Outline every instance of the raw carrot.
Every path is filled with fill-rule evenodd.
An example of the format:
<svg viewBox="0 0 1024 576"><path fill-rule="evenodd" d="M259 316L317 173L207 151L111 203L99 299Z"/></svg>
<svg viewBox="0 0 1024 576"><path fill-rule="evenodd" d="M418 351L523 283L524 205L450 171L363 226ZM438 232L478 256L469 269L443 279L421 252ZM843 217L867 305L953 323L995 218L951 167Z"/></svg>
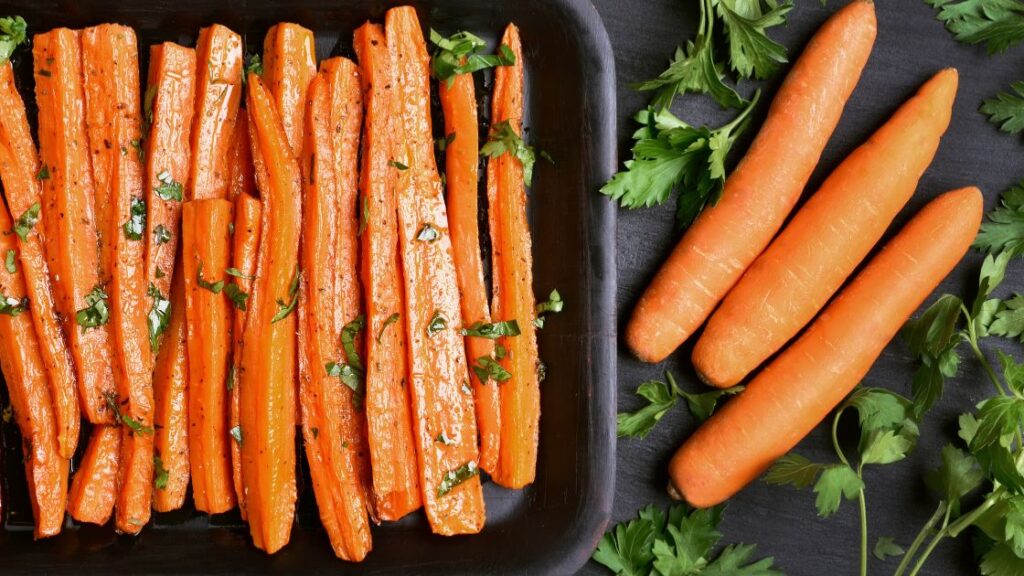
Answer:
<svg viewBox="0 0 1024 576"><path fill-rule="evenodd" d="M296 24L288 23L278 23L269 29L264 40L263 67L264 72L262 78L270 92L281 119L290 146L296 158L301 152L303 141L303 117L306 111L307 93L311 81L317 73L314 35L312 31Z"/></svg>
<svg viewBox="0 0 1024 576"><path fill-rule="evenodd" d="M490 323L491 319L481 259L478 223L478 184L479 140L475 88L472 74L459 74L449 82L439 82L439 95L444 114L447 205L453 254L461 298L462 324L468 326L477 323ZM472 375L475 411L480 439L480 467L491 474L497 470L500 438L500 411L498 382ZM467 359L470 365L484 358L494 361L495 343L492 339L467 336L465 340Z"/></svg>
<svg viewBox="0 0 1024 576"><path fill-rule="evenodd" d="M241 363L240 424L239 434L242 450L242 469L250 531L255 545L269 553L274 553L289 542L296 500L295 455L295 415L296 317L294 313L299 293L298 249L300 241L301 204L301 176L297 159L292 153L269 91L257 75L251 73L248 78L247 107L256 180L262 201L261 235L256 270L243 339L243 359Z"/></svg>
<svg viewBox="0 0 1024 576"><path fill-rule="evenodd" d="M500 342L507 352L499 363L512 377L500 385L501 433L498 471L492 475L497 484L511 488L520 488L533 482L535 476L540 417L539 360L534 323L535 309L532 281L532 243L526 211L526 193L521 162L509 152L489 161L487 169L494 286L494 318L517 321L521 335L502 338ZM496 68L491 120L493 125L507 121L516 134L522 134L523 100L523 66L521 45L518 30L514 25L508 25L502 41L516 56L515 65Z"/></svg>
<svg viewBox="0 0 1024 576"><path fill-rule="evenodd" d="M935 75L868 140L844 160L747 271L711 317L693 351L693 364L704 381L719 387L733 386L798 333L820 310L864 258L914 192L919 179L932 160L949 122L957 86L957 72L948 68Z"/></svg>
<svg viewBox="0 0 1024 576"><path fill-rule="evenodd" d="M55 421L58 444L62 458L71 458L77 445L80 422L76 372L57 315L57 310L44 250L44 239L42 227L36 227L29 233L17 235L17 249L4 255L12 265L19 260L30 303L31 316L38 339L39 350L45 367ZM6 104L0 108L0 179L3 183L3 192L12 215L32 214L34 205L42 212L42 199L40 183L41 169L36 148L31 135L24 103L15 85L12 65L8 61L0 67L0 97Z"/></svg>
<svg viewBox="0 0 1024 576"><path fill-rule="evenodd" d="M228 511L236 505L232 475L229 418L228 370L230 363L232 304L227 295L234 284L226 272L230 263L231 242L229 228L232 222L232 203L225 199L205 199L187 202L182 209L183 244L182 248L187 329L189 449L193 494L196 509L213 514ZM246 300L239 295L238 300L244 306Z"/></svg>
<svg viewBox="0 0 1024 576"><path fill-rule="evenodd" d="M982 194L974 187L943 194L923 208L824 310L814 323L748 385L747 390L719 411L681 446L670 462L669 471L675 493L697 507L713 506L732 496L800 441L857 385L904 322L960 260L976 235L982 215Z"/></svg>
<svg viewBox="0 0 1024 576"><path fill-rule="evenodd" d="M405 314L408 346L408 387L411 398L414 430L424 508L433 532L444 535L475 533L483 529L485 510L480 481L476 425L463 340L459 333L460 306L458 286L440 178L435 165L430 110L429 57L415 10L411 6L388 9L384 26L392 68L392 85L402 87L395 94L392 104L395 132L403 135L392 145L392 169L397 170L396 199L400 251L406 299Z"/></svg>
<svg viewBox="0 0 1024 576"><path fill-rule="evenodd" d="M229 154L229 168L230 174L229 199L236 200L240 194L254 196L255 186L255 177L252 163L248 127L248 115L241 111L236 118L235 132Z"/></svg>
<svg viewBox="0 0 1024 576"><path fill-rule="evenodd" d="M235 123L242 95L242 81L243 44L240 36L222 25L215 24L209 27L201 29L196 49L197 73L195 108L191 133L191 148L189 178L185 199L227 198L229 179L228 155L233 140Z"/></svg>
<svg viewBox="0 0 1024 576"><path fill-rule="evenodd" d="M83 457L72 479L68 501L68 512L76 521L101 525L106 524L112 514L117 494L117 478L121 445L121 430L118 426L94 425Z"/></svg>
<svg viewBox="0 0 1024 576"><path fill-rule="evenodd" d="M29 293L26 286L24 267L17 267L13 272L5 267L0 273L0 297L7 307L0 315L0 362L15 420L22 436L25 468L29 496L35 520L35 538L42 538L58 534L63 526L67 492L67 484L70 460L60 454L59 435L57 420L51 399L51 389L38 335L29 310ZM0 253L16 252L18 244L14 235L0 235ZM0 230L10 230L14 224L5 206L0 203Z"/></svg>
<svg viewBox="0 0 1024 576"><path fill-rule="evenodd" d="M773 102L762 127L746 155L726 181L719 204L705 210L684 235L641 298L626 328L626 344L640 360L659 363L688 338L705 320L745 270L771 241L798 199L836 125L869 56L876 33L874 6L870 0L853 0L822 25L793 66Z"/></svg>
<svg viewBox="0 0 1024 576"><path fill-rule="evenodd" d="M186 337L186 304L184 274L180 268L176 271L170 291L170 304L168 325L158 352L153 373L155 415L154 459L155 465L153 507L158 512L177 510L183 506L190 479L188 409L188 363Z"/></svg>
<svg viewBox="0 0 1024 576"><path fill-rule="evenodd" d="M305 140L301 161L304 177L304 204L302 257L303 282L299 305L299 391L305 447L321 519L337 556L348 561L362 561L372 548L368 513L370 484L362 400L364 396L361 358L348 352L357 350L358 339L347 326L361 316L357 230L358 160L362 105L359 76L355 65L344 57L325 60L309 88L305 118ZM347 348L341 344L344 337L351 343Z"/></svg>
<svg viewBox="0 0 1024 576"><path fill-rule="evenodd" d="M381 520L396 520L421 506L421 501L409 395L405 386L407 369L405 323L402 280L398 255L398 235L394 185L396 172L391 166L391 102L392 98L391 69L383 27L367 23L356 30L354 42L359 61L365 112L360 179L361 276L365 299L368 338L364 338L366 357L366 396L365 401L375 509Z"/></svg>
<svg viewBox="0 0 1024 576"><path fill-rule="evenodd" d="M258 248L260 239L261 211L260 201L245 192L240 192L235 198L235 222L233 238L233 265L240 274L234 280L242 292L252 295L252 281L256 273ZM235 307L232 340L232 371L229 375L230 405L230 429L240 429L239 396L243 337L248 310L248 305L245 311ZM242 472L242 461L241 446L238 441L232 441L231 446L233 477L236 499L243 519L247 519L246 500ZM238 116L247 126L247 114ZM248 137L246 132L246 146L248 146ZM249 158L248 152L244 158Z"/></svg>
<svg viewBox="0 0 1024 576"><path fill-rule="evenodd" d="M80 41L77 33L67 29L57 29L34 37L33 47L41 168L46 167L47 178L42 180L42 201L40 217L48 265L52 278L57 307L76 368L82 412L91 423L113 423L113 415L106 405L106 396L115 391L111 361L111 336L104 315L97 314L95 322L79 323L75 315L80 310L108 308L106 299L94 298L103 293L99 281L97 234L94 206L92 170L88 151L84 112ZM76 214L75 218L65 218L65 214Z"/></svg>

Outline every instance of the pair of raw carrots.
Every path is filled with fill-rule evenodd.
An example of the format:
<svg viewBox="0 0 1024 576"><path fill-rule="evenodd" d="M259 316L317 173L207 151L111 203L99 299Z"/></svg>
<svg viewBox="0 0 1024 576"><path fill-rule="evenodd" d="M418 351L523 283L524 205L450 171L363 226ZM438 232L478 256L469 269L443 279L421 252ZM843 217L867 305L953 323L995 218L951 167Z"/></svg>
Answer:
<svg viewBox="0 0 1024 576"><path fill-rule="evenodd" d="M659 362L708 320L692 354L699 377L719 388L737 384L799 333L817 315L817 319L749 384L746 391L717 414L681 447L669 465L673 489L696 506L712 506L733 495L804 437L855 386L908 317L965 254L981 221L981 194L974 187L943 194L920 212L826 308L825 306L870 251L914 191L950 121L958 76L951 68L937 73L860 147L848 156L776 237L807 182L869 57L876 33L873 3L855 0L822 25L786 78L752 147L726 183L721 203L705 212L688 231L643 296L627 328L627 341L638 357Z"/></svg>

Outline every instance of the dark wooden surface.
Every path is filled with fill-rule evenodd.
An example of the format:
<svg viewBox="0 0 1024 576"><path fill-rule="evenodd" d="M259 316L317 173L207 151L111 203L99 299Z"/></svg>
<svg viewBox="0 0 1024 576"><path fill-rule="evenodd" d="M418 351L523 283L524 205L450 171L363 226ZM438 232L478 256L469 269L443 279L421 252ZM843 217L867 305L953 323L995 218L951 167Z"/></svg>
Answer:
<svg viewBox="0 0 1024 576"><path fill-rule="evenodd" d="M919 0L888 0L878 3L879 34L870 62L806 192L810 194L837 163L877 128L900 103L934 72L950 65L960 70L960 88L953 120L936 157L908 206L901 212L887 237L930 199L947 190L972 183L984 189L988 209L996 203L1000 192L1024 176L1021 139L997 132L977 111L980 101L1024 77L1024 47L988 58L983 49L958 45L933 16L932 9ZM859 529L855 503L845 502L837 515L827 520L816 517L812 493L754 483L731 501L721 527L726 542L758 543L758 554L774 556L779 567L789 575L856 574L859 554ZM937 465L940 446L955 438L956 416L992 392L976 364L966 357L959 376L947 383L946 394L926 420L918 449L904 462L865 470L871 545L880 536L890 536L906 547L937 505L923 485L923 472ZM593 0L607 27L616 56L620 155L625 156L634 126L629 118L648 98L633 91L628 84L657 75L677 45L694 35L698 3L675 0ZM675 449L695 428L684 406L679 406L644 441L621 440L618 445L614 522L632 518L637 509L649 503L668 506L666 463ZM680 235L673 224L673 205L618 214L618 276L617 310L620 332L639 295ZM617 387L620 411L640 406L633 392L639 383L671 369L689 390L699 389L686 346L661 365L645 365L631 358L620 343ZM825 8L816 0L799 0L786 27L772 34L796 57L817 26L844 2L831 1ZM892 342L865 380L867 384L909 393L910 361L906 348L899 340ZM952 575L976 573L968 536L941 544L921 574ZM674 110L690 123L719 123L728 116L706 97L687 96L677 100ZM977 276L980 255L972 251L935 294L968 292ZM798 446L797 451L818 461L834 459L826 431L820 427ZM1000 294L1024 288L1024 264L1014 263ZM880 562L871 558L870 574L891 574L897 561ZM584 574L605 574L603 567L590 561L580 572ZM768 96L773 95L782 74L765 84ZM1003 341L1005 349L1020 356L1020 347ZM745 81L740 88L748 95L756 85ZM736 150L742 154L750 135Z"/></svg>

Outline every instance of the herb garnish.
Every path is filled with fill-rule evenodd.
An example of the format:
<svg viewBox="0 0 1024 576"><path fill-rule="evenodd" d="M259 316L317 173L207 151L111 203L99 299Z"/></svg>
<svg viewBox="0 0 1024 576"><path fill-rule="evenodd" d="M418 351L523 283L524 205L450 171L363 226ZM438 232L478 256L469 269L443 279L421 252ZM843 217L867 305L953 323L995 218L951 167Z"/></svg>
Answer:
<svg viewBox="0 0 1024 576"><path fill-rule="evenodd" d="M522 166L523 170L524 183L528 186L532 185L533 175L536 157L534 148L526 144L520 136L512 127L510 121L506 120L492 126L487 142L481 147L480 154L490 158L495 158L503 154L508 153L518 159ZM549 159L550 155L542 155Z"/></svg>
<svg viewBox="0 0 1024 576"><path fill-rule="evenodd" d="M28 310L29 304L29 300L27 296L20 299L12 297L6 296L0 293L0 314L15 317Z"/></svg>
<svg viewBox="0 0 1024 576"><path fill-rule="evenodd" d="M123 230L126 238L130 240L142 240L146 225L146 201L141 197L132 196L130 204L130 217L128 221L123 224Z"/></svg>
<svg viewBox="0 0 1024 576"><path fill-rule="evenodd" d="M474 373L481 383L485 384L489 381L494 381L499 383L507 381L512 378L512 374L505 369L496 359L499 359L496 354L495 359L490 356L485 355L476 359L477 363L471 367Z"/></svg>
<svg viewBox="0 0 1024 576"><path fill-rule="evenodd" d="M212 282L205 279L204 280L203 273L204 262L200 261L197 271L197 276L196 280L198 286L215 294L219 294L223 289L225 284L224 280L220 280Z"/></svg>
<svg viewBox="0 0 1024 576"><path fill-rule="evenodd" d="M957 41L973 45L984 44L989 54L1002 52L1024 40L1024 6L1017 0L924 0L930 5L938 10L936 16L954 36Z"/></svg>
<svg viewBox="0 0 1024 576"><path fill-rule="evenodd" d="M440 483L437 489L437 497L442 497L451 492L454 488L479 474L479 468L476 462L471 460L453 470L450 470L444 474Z"/></svg>
<svg viewBox="0 0 1024 576"><path fill-rule="evenodd" d="M298 300L298 291L300 282L300 278L298 266L296 266L294 274L289 286L288 296L291 300L287 303L279 297L276 302L278 306L278 311L272 319L270 323L275 323L287 317L296 307Z"/></svg>
<svg viewBox="0 0 1024 576"><path fill-rule="evenodd" d="M26 240L29 233L38 222L40 216L41 206L39 202L33 204L18 217L14 225L13 230L21 240Z"/></svg>
<svg viewBox="0 0 1024 576"><path fill-rule="evenodd" d="M235 283L229 283L224 286L224 293L228 298L235 308L243 312L247 310L247 301L250 295L244 291Z"/></svg>
<svg viewBox="0 0 1024 576"><path fill-rule="evenodd" d="M83 332L90 328L95 328L106 324L109 320L109 311L107 303L108 296L101 285L97 284L85 297L86 306L76 312L76 323L82 327Z"/></svg>
<svg viewBox="0 0 1024 576"><path fill-rule="evenodd" d="M539 329L543 329L545 324L545 313L559 313L563 310L564 302L558 290L554 288L549 295L548 300L537 304L535 308L536 316L533 322L534 326Z"/></svg>
<svg viewBox="0 0 1024 576"><path fill-rule="evenodd" d="M243 440L242 431L240 426L233 426L229 431L230 434L235 441L240 445L242 444Z"/></svg>
<svg viewBox="0 0 1024 576"><path fill-rule="evenodd" d="M5 64L9 60L15 49L19 45L27 42L27 25L24 19L20 16L0 18L0 65Z"/></svg>
<svg viewBox="0 0 1024 576"><path fill-rule="evenodd" d="M390 166L402 171L408 170L408 166L398 161L394 160L389 160L387 164Z"/></svg>
<svg viewBox="0 0 1024 576"><path fill-rule="evenodd" d="M6 254L5 259L5 267L8 273L13 274L17 273L16 258L16 251L12 249L9 249Z"/></svg>
<svg viewBox="0 0 1024 576"><path fill-rule="evenodd" d="M41 181L50 179L50 173L49 168L44 162L41 166L38 172L37 171L36 179Z"/></svg>
<svg viewBox="0 0 1024 576"><path fill-rule="evenodd" d="M427 334L431 336L447 327L447 319L440 310L436 310L426 329Z"/></svg>
<svg viewBox="0 0 1024 576"><path fill-rule="evenodd" d="M432 224L427 223L422 226L415 239L423 242L432 243L440 238L441 234Z"/></svg>
<svg viewBox="0 0 1024 576"><path fill-rule="evenodd" d="M154 190L158 197L166 201L182 201L184 188L182 184L174 180L168 170L164 170L158 174L156 178L160 184Z"/></svg>
<svg viewBox="0 0 1024 576"><path fill-rule="evenodd" d="M456 444L455 440L447 436L445 432L440 432L435 438L435 442L442 444L447 446Z"/></svg>
<svg viewBox="0 0 1024 576"><path fill-rule="evenodd" d="M395 323L400 319L400 314L396 312L392 314L387 318L378 332L376 339L377 343L380 343L383 334L386 328Z"/></svg>
<svg viewBox="0 0 1024 576"><path fill-rule="evenodd" d="M225 270L225 272L227 275L242 279L253 280L256 278L255 275L249 275L242 273L238 268L230 267Z"/></svg>
<svg viewBox="0 0 1024 576"><path fill-rule="evenodd" d="M521 335L520 329L516 320L509 320L492 323L476 322L469 326L460 330L460 335L492 339L496 339L500 337L509 337Z"/></svg>
<svg viewBox="0 0 1024 576"><path fill-rule="evenodd" d="M340 340L348 362L354 369L361 372L364 368L355 344L355 340L359 333L365 329L366 321L364 315L360 315L343 326L340 336Z"/></svg>
<svg viewBox="0 0 1024 576"><path fill-rule="evenodd" d="M245 55L244 71L243 78L247 78L249 74L255 74L259 76L262 76L264 72L263 63L260 54L255 53Z"/></svg>
<svg viewBox="0 0 1024 576"><path fill-rule="evenodd" d="M116 393L110 392L104 395L105 400L108 408L113 412L115 421L118 425L123 424L129 427L136 434L150 435L154 434L154 428L142 424L127 414L123 414L120 410L119 401Z"/></svg>
<svg viewBox="0 0 1024 576"><path fill-rule="evenodd" d="M154 453L153 459L154 467L154 484L155 488L162 490L166 489L169 478L169 471L164 466L162 459L158 453Z"/></svg>
<svg viewBox="0 0 1024 576"><path fill-rule="evenodd" d="M154 229L154 242L158 245L166 244L173 239L173 234L162 224L158 224Z"/></svg>
<svg viewBox="0 0 1024 576"><path fill-rule="evenodd" d="M667 383L654 380L641 383L635 393L649 403L634 412L622 412L617 415L617 436L642 439L650 432L666 413L677 405L680 399L685 400L692 415L698 422L702 422L712 415L720 398L727 395L735 395L743 390L743 386L735 386L730 388L697 393L686 392L679 387L673 375L666 370L665 375Z"/></svg>
<svg viewBox="0 0 1024 576"><path fill-rule="evenodd" d="M148 328L151 350L156 351L159 346L159 336L165 332L169 326L171 310L171 303L152 282L147 289L147 293L152 299L152 305L147 317Z"/></svg>
<svg viewBox="0 0 1024 576"><path fill-rule="evenodd" d="M440 81L444 81L450 87L456 76L498 66L507 66L516 64L516 57L511 48L504 44L500 45L497 55L481 55L476 52L485 47L486 43L480 38L466 31L459 32L446 38L442 36L435 30L430 29L430 40L437 48L431 60L431 75Z"/></svg>

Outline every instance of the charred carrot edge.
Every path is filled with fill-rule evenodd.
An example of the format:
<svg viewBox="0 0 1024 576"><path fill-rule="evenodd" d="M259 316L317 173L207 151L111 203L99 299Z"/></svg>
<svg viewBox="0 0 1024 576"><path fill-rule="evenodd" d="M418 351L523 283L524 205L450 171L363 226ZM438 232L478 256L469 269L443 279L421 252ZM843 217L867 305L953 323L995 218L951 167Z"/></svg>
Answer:
<svg viewBox="0 0 1024 576"><path fill-rule="evenodd" d="M361 316L358 277L358 227L357 208L359 135L361 124L361 93L357 69L351 61L339 57L324 61L310 86L305 121L305 142L301 160L304 188L303 244L301 250L303 281L299 306L299 348L300 402L306 452L321 519L337 556L348 561L362 561L372 548L368 511L369 481L362 399L365 390L340 383L328 370L332 364L362 367L346 355L340 342L344 326Z"/></svg>
<svg viewBox="0 0 1024 576"><path fill-rule="evenodd" d="M714 506L735 494L802 439L856 386L906 320L962 258L975 237L981 220L983 205L981 192L973 187L946 193L925 206L822 312L814 323L747 386L747 390L714 414L675 454L668 467L674 494L699 507Z"/></svg>
<svg viewBox="0 0 1024 576"><path fill-rule="evenodd" d="M0 314L0 362L15 418L24 444L24 462L30 500L36 524L34 537L41 538L58 534L63 526L67 492L67 483L70 460L60 455L59 432L51 398L47 372L34 324L26 309L20 312ZM0 272L0 297L22 301L21 306L27 306L28 293L22 267L12 273L6 268ZM0 254L16 250L17 243L14 235L0 235ZM0 230L11 230L13 222L5 206L0 203Z"/></svg>
<svg viewBox="0 0 1024 576"><path fill-rule="evenodd" d="M444 157L447 194L447 205L453 254L461 297L462 324L468 326L477 322L490 323L491 319L481 261L478 222L478 176L479 154L478 120L474 82L471 74L459 74L449 83L439 82L439 96L444 115L446 145ZM497 470L500 441L500 400L498 382L483 380L471 372L470 377L473 384L475 410L480 441L480 467L491 474ZM467 361L471 365L483 358L494 359L495 342L490 339L467 336L465 342Z"/></svg>
<svg viewBox="0 0 1024 576"><path fill-rule="evenodd" d="M148 336L148 309L145 270L138 264L144 262L145 250L144 225L137 231L132 228L139 205L144 203L142 157L132 146L142 139L137 45L134 30L125 26L105 24L81 31L87 131L92 151L97 213L105 212L105 216L97 220L100 243L100 277L109 287L114 356L114 374L122 425L122 441L118 480L118 498L115 504L115 528L124 533L138 533L150 518L153 484L153 428L152 354Z"/></svg>
<svg viewBox="0 0 1024 576"><path fill-rule="evenodd" d="M500 386L501 428L499 470L493 477L498 484L511 488L520 488L533 482L536 467L540 411L539 380L537 370L539 361L534 324L535 306L532 283L532 242L526 212L526 195L522 166L518 159L507 153L488 162L488 177L494 179L487 189L494 194L490 201L495 285L501 287L495 290L493 312L495 318L517 321L521 332L519 336L502 338L501 342L507 352L500 362L512 377ZM522 134L523 96L523 61L518 29L509 24L502 41L516 56L515 65L499 67L495 73L494 97L492 103L492 124L508 121L515 133Z"/></svg>
<svg viewBox="0 0 1024 576"><path fill-rule="evenodd" d="M180 268L175 273L170 292L170 320L156 359L153 376L155 413L154 418L154 459L155 464L153 502L153 509L162 513L183 507L190 478L188 408L188 363L186 339L186 318L184 274Z"/></svg>
<svg viewBox="0 0 1024 576"><path fill-rule="evenodd" d="M294 313L299 291L298 249L300 241L301 204L301 176L297 160L292 154L269 91L257 75L251 73L248 78L247 110L250 117L250 135L257 184L262 200L262 222L256 272L244 334L240 397L240 435L243 455L242 468L250 530L255 546L273 554L288 543L295 509L296 491L295 462L295 415L296 317Z"/></svg>
<svg viewBox="0 0 1024 576"><path fill-rule="evenodd" d="M103 525L111 518L117 494L117 484L122 432L118 426L94 425L84 455L72 479L68 501L68 512L76 521Z"/></svg>
<svg viewBox="0 0 1024 576"><path fill-rule="evenodd" d="M290 146L296 158L301 152L303 141L303 119L306 109L306 97L310 82L317 73L314 35L312 31L296 24L288 23L279 23L269 28L264 41L263 66L263 80L271 94L281 119Z"/></svg>
<svg viewBox="0 0 1024 576"><path fill-rule="evenodd" d="M236 200L242 194L253 196L255 192L255 178L252 163L248 131L248 115L243 111L239 112L236 119L235 132L229 156L230 179L228 199Z"/></svg>
<svg viewBox="0 0 1024 576"><path fill-rule="evenodd" d="M690 227L642 295L626 327L625 340L632 353L645 362L660 362L696 331L747 268L772 240L793 208L816 165L868 60L877 33L874 6L870 0L853 0L823 24L792 67L772 103L762 127L745 156L726 181L719 204L705 210Z"/></svg>
<svg viewBox="0 0 1024 576"><path fill-rule="evenodd" d="M415 9L401 6L387 11L385 29L394 85L403 87L396 93L393 107L397 130L403 138L392 147L393 163L408 167L398 170L396 189L400 248L405 285L409 387L413 411L413 425L420 465L420 482L425 510L433 532L446 535L480 532L486 516L479 475L479 456L475 418L464 345L457 323L461 316L458 286L440 180L435 163L430 111L429 58ZM429 225L434 231L431 239L423 240L424 231Z"/></svg>
<svg viewBox="0 0 1024 576"><path fill-rule="evenodd" d="M76 311L88 308L87 295L99 286L97 234L94 206L92 171L88 149L84 114L80 41L77 33L67 29L57 29L45 34L36 35L33 44L41 165L46 167L48 178L42 180L41 228L58 311L63 321L63 328L75 363L82 413L92 423L113 423L113 414L106 406L106 396L115 392L111 360L111 338L108 324L85 330L76 323ZM76 214L76 218L62 218L63 214Z"/></svg>
<svg viewBox="0 0 1024 576"><path fill-rule="evenodd" d="M226 294L233 282L226 272L230 265L231 242L229 229L232 222L232 203L224 198L188 201L183 207L182 220L184 242L182 251L187 325L189 450L194 502L197 510L212 513L223 513L236 505L232 477L229 419L229 393L227 388L231 341L232 305Z"/></svg>
<svg viewBox="0 0 1024 576"><path fill-rule="evenodd" d="M44 252L44 239L42 227L36 227L23 238L18 236L17 251L30 301L30 310L47 376L61 456L71 458L77 445L80 420L77 392L77 380L72 359L58 320L56 305ZM21 216L38 205L42 211L42 198L39 180L41 174L38 154L32 138L23 101L15 86L12 65L8 62L0 67L0 96L5 104L0 109L0 177L3 183L3 192L12 213Z"/></svg>
<svg viewBox="0 0 1024 576"><path fill-rule="evenodd" d="M257 264L257 254L260 240L261 210L260 201L241 191L235 199L235 217L233 259L234 267L241 273L234 280L242 291L251 295L252 291L252 280L255 276ZM231 398L230 415L230 428L234 429L240 426L240 380L243 337L247 315L247 310L234 309L232 372L229 376ZM246 497L242 475L242 462L241 445L237 438L233 438L231 445L233 476L236 497L243 520L247 519ZM245 146L249 146L247 132Z"/></svg>
<svg viewBox="0 0 1024 576"><path fill-rule="evenodd" d="M234 134L234 127L242 94L243 43L241 37L224 26L215 24L200 31L196 52L197 68L195 109L191 133L191 148L189 180L185 199L227 198L228 193L228 156Z"/></svg>
<svg viewBox="0 0 1024 576"><path fill-rule="evenodd" d="M391 160L391 69L383 27L367 23L356 30L354 40L360 68L365 111L360 178L361 250L361 278L365 296L367 326L365 342L366 394L365 402L375 510L381 520L396 520L419 508L422 502L412 428L410 400L405 388L406 365L406 343L402 280L398 258L398 236L394 190L395 172L388 164Z"/></svg>
<svg viewBox="0 0 1024 576"><path fill-rule="evenodd" d="M190 136L195 95L196 56L194 49L166 42L151 47L147 86L143 100L144 120L149 126L145 144L146 153L145 182L147 196L146 243L145 269L147 281L164 299L169 298L178 244L181 204L184 198L184 187L189 179Z"/></svg>

